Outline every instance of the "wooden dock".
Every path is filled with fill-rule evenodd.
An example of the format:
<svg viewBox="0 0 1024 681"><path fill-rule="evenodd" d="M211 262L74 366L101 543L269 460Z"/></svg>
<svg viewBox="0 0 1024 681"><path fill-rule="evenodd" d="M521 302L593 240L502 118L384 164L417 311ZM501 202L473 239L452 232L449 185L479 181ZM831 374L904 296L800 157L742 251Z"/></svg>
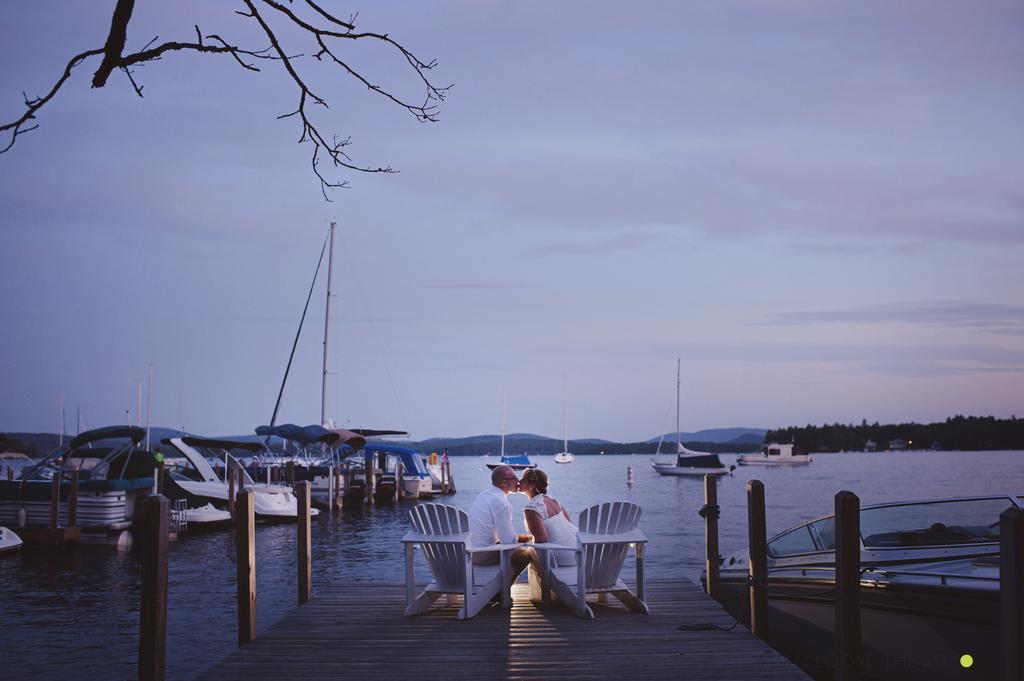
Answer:
<svg viewBox="0 0 1024 681"><path fill-rule="evenodd" d="M403 584L356 583L334 590L320 589L318 595L271 627L268 631L215 665L199 678L209 680L308 678L370 679L444 678L451 681L492 679L559 680L607 679L678 680L808 680L802 671L739 624L731 630L680 630L681 625L697 626L709 623L727 628L735 621L693 583L682 581L647 582L648 616L629 613L612 597L607 604L591 603L597 618L581 621L557 603L545 609L530 603L526 583L514 585L512 610L490 606L470 621L455 621L458 598L446 606L443 597L428 614L407 618L402 616L405 604Z"/></svg>

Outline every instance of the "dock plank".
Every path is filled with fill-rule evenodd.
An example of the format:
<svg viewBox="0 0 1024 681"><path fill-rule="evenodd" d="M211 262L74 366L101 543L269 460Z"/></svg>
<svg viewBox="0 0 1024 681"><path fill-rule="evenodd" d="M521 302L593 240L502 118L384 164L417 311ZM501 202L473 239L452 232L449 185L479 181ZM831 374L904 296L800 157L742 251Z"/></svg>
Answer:
<svg viewBox="0 0 1024 681"><path fill-rule="evenodd" d="M734 620L689 581L649 582L646 593L651 615L630 614L613 597L605 604L591 603L596 619L582 621L557 604L543 609L529 602L526 584L515 585L511 611L491 606L466 623L455 620L459 599L440 599L431 611L416 617L404 618L404 585L362 583L322 591L243 648L239 649L198 677L206 681L235 679L328 678L386 679L418 677L443 677L451 681L493 679L535 681L539 679L635 679L646 681L691 678L706 680L805 681L809 677L740 624L730 631L681 631L678 626L711 623L728 628Z"/></svg>

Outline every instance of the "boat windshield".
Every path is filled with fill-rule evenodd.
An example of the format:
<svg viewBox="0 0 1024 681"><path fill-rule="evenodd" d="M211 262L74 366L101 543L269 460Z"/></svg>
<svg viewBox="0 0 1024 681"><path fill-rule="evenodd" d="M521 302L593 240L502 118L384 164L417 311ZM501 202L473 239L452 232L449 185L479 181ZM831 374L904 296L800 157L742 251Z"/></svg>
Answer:
<svg viewBox="0 0 1024 681"><path fill-rule="evenodd" d="M1009 498L987 498L914 503L863 509L860 515L861 534L866 547L913 547L939 545L985 543L999 541L999 514L1013 505Z"/></svg>

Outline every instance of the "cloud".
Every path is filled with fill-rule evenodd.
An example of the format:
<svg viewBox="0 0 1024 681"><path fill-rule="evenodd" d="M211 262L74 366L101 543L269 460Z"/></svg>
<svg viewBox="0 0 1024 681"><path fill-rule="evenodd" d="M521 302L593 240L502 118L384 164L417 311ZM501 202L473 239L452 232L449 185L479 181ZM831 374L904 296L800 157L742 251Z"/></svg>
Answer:
<svg viewBox="0 0 1024 681"><path fill-rule="evenodd" d="M1024 306L1016 305L962 301L937 301L933 302L908 302L884 304L858 308L802 311L776 313L765 320L753 324L763 326L784 326L822 324L880 323L886 324L899 323L963 328L1004 335L1024 335Z"/></svg>

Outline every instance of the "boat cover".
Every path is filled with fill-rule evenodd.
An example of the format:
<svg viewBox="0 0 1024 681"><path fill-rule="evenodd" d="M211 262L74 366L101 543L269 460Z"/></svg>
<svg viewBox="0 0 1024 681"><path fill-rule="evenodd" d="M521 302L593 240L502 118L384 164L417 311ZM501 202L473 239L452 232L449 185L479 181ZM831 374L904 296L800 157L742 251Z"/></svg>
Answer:
<svg viewBox="0 0 1024 681"><path fill-rule="evenodd" d="M318 425L312 425L301 427L294 424L284 424L276 426L258 426L255 431L258 436L275 436L300 443L302 445L308 445L314 443L324 443L330 445L335 444L342 436L338 433L330 431Z"/></svg>
<svg viewBox="0 0 1024 681"><path fill-rule="evenodd" d="M130 438L133 444L139 443L145 436L145 429L133 426L111 426L94 429L80 434L73 438L69 444L69 449L74 449L85 445L89 443L107 439L124 438Z"/></svg>
<svg viewBox="0 0 1024 681"><path fill-rule="evenodd" d="M256 453L263 450L263 443L226 438L208 438L192 436L185 436L181 438L184 443L193 447L211 447L229 450L234 449L241 449ZM170 444L169 440L164 440L163 443Z"/></svg>
<svg viewBox="0 0 1024 681"><path fill-rule="evenodd" d="M532 463L526 454L515 454L513 455L505 455L501 457L501 464L518 465L531 465Z"/></svg>
<svg viewBox="0 0 1024 681"><path fill-rule="evenodd" d="M424 477L429 475L428 471L425 469L420 452L410 448L373 442L369 442L365 447L364 452L366 460L369 461L373 455L379 452L390 454L402 461L403 467L408 474Z"/></svg>

